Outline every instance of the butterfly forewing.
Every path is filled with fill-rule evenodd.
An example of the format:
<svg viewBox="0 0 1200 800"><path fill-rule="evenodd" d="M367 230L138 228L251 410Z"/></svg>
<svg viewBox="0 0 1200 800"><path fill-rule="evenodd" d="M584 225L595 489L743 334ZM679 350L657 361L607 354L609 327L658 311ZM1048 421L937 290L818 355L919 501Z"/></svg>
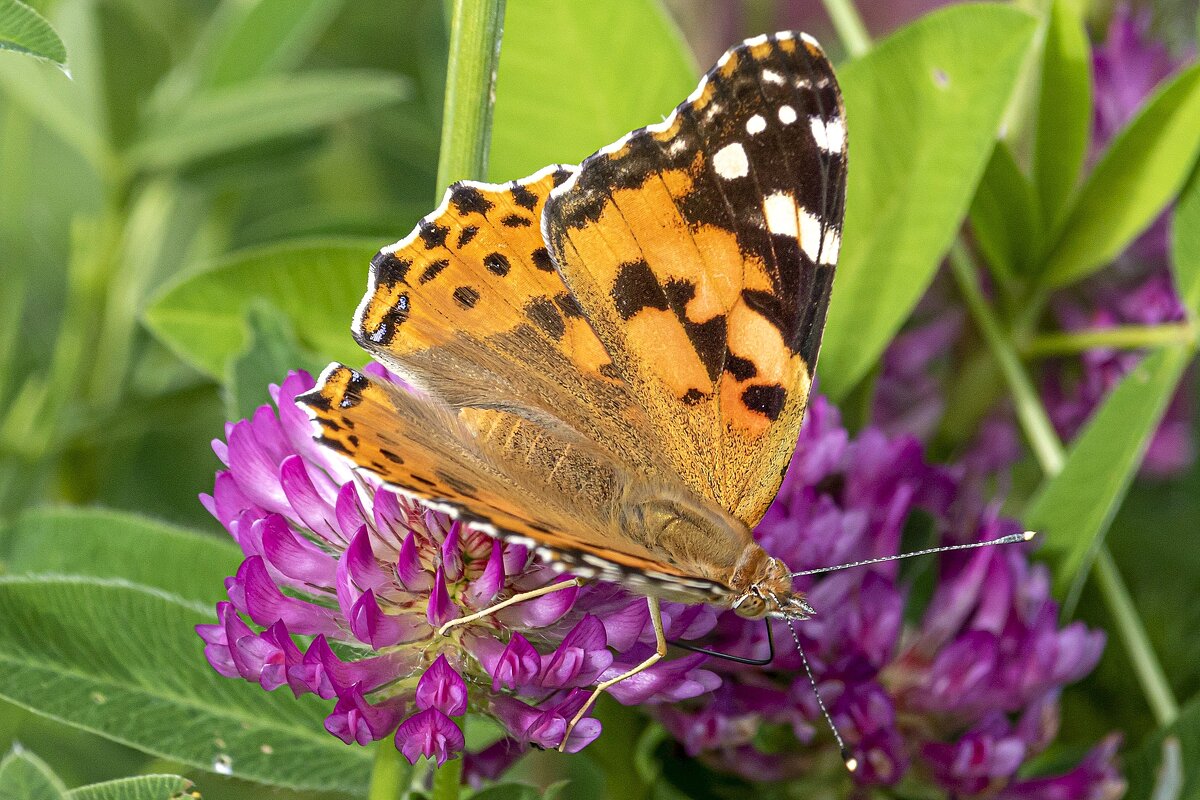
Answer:
<svg viewBox="0 0 1200 800"><path fill-rule="evenodd" d="M654 427L674 467L687 486L753 526L773 500L794 447L811 385L839 244L845 190L846 140L842 103L829 63L811 39L783 34L749 41L729 52L664 123L637 131L586 160L578 172L552 192L542 219L546 240L564 279Z"/></svg>

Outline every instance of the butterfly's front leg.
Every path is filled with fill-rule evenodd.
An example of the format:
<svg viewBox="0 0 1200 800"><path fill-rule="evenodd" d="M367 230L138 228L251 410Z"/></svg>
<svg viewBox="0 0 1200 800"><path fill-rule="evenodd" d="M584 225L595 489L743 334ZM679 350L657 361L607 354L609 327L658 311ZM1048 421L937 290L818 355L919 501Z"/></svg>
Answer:
<svg viewBox="0 0 1200 800"><path fill-rule="evenodd" d="M616 677L598 684L588 699L569 723L558 748L559 752L564 752L573 729L587 713L605 690L651 667L665 656L667 651L667 643L663 626L659 599L647 596L647 600L651 621L656 639L656 651L644 661L628 671Z"/></svg>
<svg viewBox="0 0 1200 800"><path fill-rule="evenodd" d="M527 592L522 592L473 614L448 621L439 629L439 635L446 635L451 628L484 618L504 608L551 593L583 585L584 579L577 577L573 577L567 580L549 584Z"/></svg>

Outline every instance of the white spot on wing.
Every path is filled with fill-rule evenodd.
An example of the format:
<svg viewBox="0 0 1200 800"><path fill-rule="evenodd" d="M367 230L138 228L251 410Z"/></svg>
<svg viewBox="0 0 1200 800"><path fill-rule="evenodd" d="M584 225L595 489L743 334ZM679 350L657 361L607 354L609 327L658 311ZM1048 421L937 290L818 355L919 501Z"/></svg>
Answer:
<svg viewBox="0 0 1200 800"><path fill-rule="evenodd" d="M827 265L831 266L836 264L840 248L840 232L835 228L831 226L825 230L821 252L821 263Z"/></svg>
<svg viewBox="0 0 1200 800"><path fill-rule="evenodd" d="M766 121L761 115L755 114L748 119L745 126L748 133L754 135L763 131L766 127Z"/></svg>
<svg viewBox="0 0 1200 800"><path fill-rule="evenodd" d="M799 213L800 229L800 244L802 249L811 260L817 261L822 240L822 227L819 219L804 209L800 209Z"/></svg>
<svg viewBox="0 0 1200 800"><path fill-rule="evenodd" d="M788 105L784 105L779 108L778 112L778 116L781 122L786 125L795 122L797 118L797 115L794 109Z"/></svg>
<svg viewBox="0 0 1200 800"><path fill-rule="evenodd" d="M773 234L790 236L795 238L798 234L797 206L792 196L786 193L778 192L765 198L763 210L768 231Z"/></svg>
<svg viewBox="0 0 1200 800"><path fill-rule="evenodd" d="M669 155L673 156L678 156L687 148L688 144L687 140L682 138L677 138L672 142L668 148Z"/></svg>
<svg viewBox="0 0 1200 800"><path fill-rule="evenodd" d="M811 130L817 146L824 151L834 154L839 154L843 151L845 144L845 129L843 121L839 118L832 119L827 122L821 117L813 115L810 119Z"/></svg>
<svg viewBox="0 0 1200 800"><path fill-rule="evenodd" d="M765 82L779 85L783 85L785 81L784 77L777 72L769 69L763 71L762 76Z"/></svg>
<svg viewBox="0 0 1200 800"><path fill-rule="evenodd" d="M714 155L713 160L714 169L719 176L727 180L743 177L748 174L748 161L744 150L740 143L735 142L725 146Z"/></svg>

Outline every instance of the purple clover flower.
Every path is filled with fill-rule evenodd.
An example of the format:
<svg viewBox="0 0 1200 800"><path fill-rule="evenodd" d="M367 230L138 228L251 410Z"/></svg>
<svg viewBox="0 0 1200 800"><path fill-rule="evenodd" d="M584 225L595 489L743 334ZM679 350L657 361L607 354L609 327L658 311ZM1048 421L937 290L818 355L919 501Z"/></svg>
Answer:
<svg viewBox="0 0 1200 800"><path fill-rule="evenodd" d="M916 621L904 621L909 589L898 579L900 564L893 562L797 579L818 615L795 626L832 717L860 764L854 778L860 787L889 787L909 775L955 797L988 794L1017 798L1097 798L1109 796L1122 785L1113 763L1116 740L1105 740L1075 771L1028 781L1017 776L1019 768L1053 741L1057 725L1057 697L1063 686L1088 674L1100 658L1105 636L1077 622L1060 629L1045 566L1030 564L1026 547L1006 546L942 555L932 599ZM962 491L962 471L927 465L917 440L868 428L852 440L831 404L816 397L802 429L796 454L776 501L755 532L761 545L796 569L835 564L893 554L900 549L903 528L912 511L922 509L941 542L949 544L990 539L1020 531L1019 525ZM777 646L775 663L764 669L717 661L708 664L723 677L716 691L674 706L659 706L654 712L690 756L758 781L800 776L837 785L846 780L834 742L827 732L795 648ZM764 626L725 612L714 629L717 650L750 655L765 651ZM777 642L789 640L782 623L774 622Z"/></svg>
<svg viewBox="0 0 1200 800"><path fill-rule="evenodd" d="M297 696L310 692L334 702L325 728L344 742L365 745L393 734L397 748L412 762L423 756L441 763L464 752L464 735L457 719L469 710L499 721L508 736L467 763L478 776L496 775L529 746L556 748L594 685L644 660L654 642L645 601L605 583L564 590L510 607L439 636L442 624L492 605L499 599L563 579L520 546L503 543L388 490L313 441L308 417L291 399L315 385L308 373L293 373L271 391L277 408L261 406L251 419L227 424L225 441L214 441L214 451L227 468L216 475L213 493L200 499L225 527L247 556L236 574L225 582L230 601L218 604L216 624L198 626L208 660L220 674L257 683L269 691L285 686ZM704 655L667 660L609 692L626 704L673 702L715 690L719 677L701 667ZM716 622L712 609L664 604L663 619L671 638L702 637ZM586 717L572 732L566 750L577 751L600 735L600 721ZM374 364L366 370L378 378L391 378Z"/></svg>

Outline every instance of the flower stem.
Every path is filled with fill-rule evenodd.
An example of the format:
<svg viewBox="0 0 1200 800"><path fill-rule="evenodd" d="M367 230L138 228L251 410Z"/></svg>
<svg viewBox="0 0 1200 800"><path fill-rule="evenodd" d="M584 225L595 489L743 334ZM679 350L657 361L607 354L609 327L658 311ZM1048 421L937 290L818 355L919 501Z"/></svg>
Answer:
<svg viewBox="0 0 1200 800"><path fill-rule="evenodd" d="M485 178L491 137L493 97L503 26L505 0L452 0L450 43L443 111L441 142L437 175L438 195L452 182L465 179L479 180Z"/></svg>
<svg viewBox="0 0 1200 800"><path fill-rule="evenodd" d="M851 57L858 58L870 50L872 43L870 35L852 0L823 0L823 4L842 43Z"/></svg>
<svg viewBox="0 0 1200 800"><path fill-rule="evenodd" d="M1061 472L1066 462L1065 450L1015 349L978 285L972 260L964 244L959 240L952 246L949 259L953 273L973 318L982 333L1008 384L1022 428L1046 477L1053 478ZM1169 723L1178 713L1178 706L1140 618L1107 547L1102 544L1092 571L1150 706L1160 724Z"/></svg>
<svg viewBox="0 0 1200 800"><path fill-rule="evenodd" d="M1196 325L1189 323L1168 323L1157 325L1127 325L1110 328L1066 333L1062 332L1040 334L1033 338L1024 350L1024 355L1033 358L1064 355L1075 355L1091 349L1100 348L1127 350L1150 348L1170 344L1183 344L1195 342L1199 332Z"/></svg>
<svg viewBox="0 0 1200 800"><path fill-rule="evenodd" d="M997 362L1013 396L1016 412L1033 451L1047 476L1058 475L1065 463L1065 453L1046 411L1016 352L978 285L972 260L961 240L957 240L951 247L949 259L953 273L970 312Z"/></svg>
<svg viewBox="0 0 1200 800"><path fill-rule="evenodd" d="M441 766L434 769L431 796L431 800L458 800L461 787L463 764L462 756L447 761Z"/></svg>
<svg viewBox="0 0 1200 800"><path fill-rule="evenodd" d="M386 737L377 743L368 793L367 800L398 800L407 789L408 779L408 765L390 737Z"/></svg>
<svg viewBox="0 0 1200 800"><path fill-rule="evenodd" d="M1135 674L1138 678L1150 706L1160 726L1165 726L1178 718L1179 708L1161 665L1155 655L1141 619L1134 606L1128 589L1108 549L1104 546L1098 554L1093 567L1093 574L1125 643L1127 654L1133 662Z"/></svg>

